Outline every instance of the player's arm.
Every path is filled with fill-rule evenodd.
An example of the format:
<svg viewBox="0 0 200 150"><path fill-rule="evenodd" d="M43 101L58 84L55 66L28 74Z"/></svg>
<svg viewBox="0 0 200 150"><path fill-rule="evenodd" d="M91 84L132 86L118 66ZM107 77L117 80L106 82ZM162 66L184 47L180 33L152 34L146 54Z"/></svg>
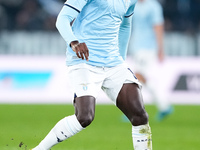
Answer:
<svg viewBox="0 0 200 150"><path fill-rule="evenodd" d="M78 14L78 12L77 12L71 8L68 8L70 7L64 5L59 14L57 18L56 25L57 28L59 32L64 39L67 43L68 44L69 44L73 41L78 41L78 40L73 33L71 28L70 24Z"/></svg>
<svg viewBox="0 0 200 150"><path fill-rule="evenodd" d="M77 39L72 30L70 23L74 22L73 21L78 15L87 2L84 0L68 0L63 7L60 12L57 18L56 25L57 28L59 32L66 42L69 45L79 58L88 60L89 54L88 48L87 47L85 43L79 43L78 39Z"/></svg>
<svg viewBox="0 0 200 150"><path fill-rule="evenodd" d="M154 29L156 37L158 49L158 57L160 62L162 62L164 59L164 55L163 40L163 34L164 30L163 32L164 29L163 24L159 24L161 25L154 25Z"/></svg>
<svg viewBox="0 0 200 150"><path fill-rule="evenodd" d="M123 58L125 61L127 54L128 44L129 42L131 30L132 18L132 14L133 16L136 1L132 3L134 4L132 5L131 6L127 11L126 15L123 18L122 22L120 26L118 39L119 43L119 50L120 54Z"/></svg>
<svg viewBox="0 0 200 150"><path fill-rule="evenodd" d="M164 53L163 42L164 26L164 19L162 6L158 3L156 3L154 8L152 12L153 14L153 21L154 25L153 26L157 42L158 54L158 58L161 63L164 59Z"/></svg>
<svg viewBox="0 0 200 150"><path fill-rule="evenodd" d="M133 17L124 17L120 26L118 39L119 41L119 50L120 54L123 58L125 60L126 58L128 46L129 38L130 38L131 26L131 18Z"/></svg>

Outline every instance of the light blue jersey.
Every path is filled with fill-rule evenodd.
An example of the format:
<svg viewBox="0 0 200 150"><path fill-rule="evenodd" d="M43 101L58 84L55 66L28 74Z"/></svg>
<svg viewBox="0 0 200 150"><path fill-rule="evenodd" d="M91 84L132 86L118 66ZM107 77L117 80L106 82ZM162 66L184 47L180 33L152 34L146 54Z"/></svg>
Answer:
<svg viewBox="0 0 200 150"><path fill-rule="evenodd" d="M133 48L134 49L130 51L135 51L143 49L148 50L157 50L157 45L156 38L153 26L155 25L159 25L163 24L164 19L163 18L163 14L161 5L155 0L146 0L139 2L136 4L135 11L133 18L132 27L132 39L130 44L131 44Z"/></svg>
<svg viewBox="0 0 200 150"><path fill-rule="evenodd" d="M67 65L73 65L81 63L86 63L95 66L99 66L112 67L117 65L123 63L123 59L119 52L118 36L120 25L124 17L130 17L133 13L136 0L69 0L65 2L65 7L69 7L72 11L77 11L77 16L74 15L74 12L72 13L73 15L69 15L68 18L76 18L73 24L72 28L73 34L69 34L68 36L71 36L72 39L68 39L66 36L66 41L68 45L66 55L67 53ZM73 51L69 45L72 40L78 40L80 43L85 42L89 50L89 61L83 60L77 57L75 52ZM64 30L59 32L65 36L62 32L66 32Z"/></svg>

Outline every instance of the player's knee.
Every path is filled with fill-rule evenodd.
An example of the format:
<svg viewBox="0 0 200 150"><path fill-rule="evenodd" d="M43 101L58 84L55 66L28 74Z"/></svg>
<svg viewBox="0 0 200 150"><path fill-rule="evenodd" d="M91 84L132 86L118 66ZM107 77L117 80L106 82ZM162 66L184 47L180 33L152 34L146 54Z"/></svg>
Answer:
<svg viewBox="0 0 200 150"><path fill-rule="evenodd" d="M143 112L137 115L134 115L131 120L132 125L134 126L143 125L148 123L148 114L145 112L147 111Z"/></svg>
<svg viewBox="0 0 200 150"><path fill-rule="evenodd" d="M91 123L94 119L94 115L93 114L89 114L87 115L78 115L77 118L82 127L84 127L84 128L91 124Z"/></svg>

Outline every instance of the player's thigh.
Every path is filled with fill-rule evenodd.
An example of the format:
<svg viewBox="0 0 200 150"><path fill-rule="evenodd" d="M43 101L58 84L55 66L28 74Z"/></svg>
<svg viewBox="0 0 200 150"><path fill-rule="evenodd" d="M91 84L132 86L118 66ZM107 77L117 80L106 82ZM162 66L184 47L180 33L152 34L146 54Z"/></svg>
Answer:
<svg viewBox="0 0 200 150"><path fill-rule="evenodd" d="M148 115L146 111L145 110L143 101L141 91L138 85L134 83L126 83L128 84L124 84L117 98L117 106L127 117L134 126L143 125L148 123Z"/></svg>
<svg viewBox="0 0 200 150"><path fill-rule="evenodd" d="M131 118L133 116L141 116L141 114L145 113L143 99L140 88L137 84L133 83L127 83L123 85L118 95L117 100L117 107L129 118Z"/></svg>

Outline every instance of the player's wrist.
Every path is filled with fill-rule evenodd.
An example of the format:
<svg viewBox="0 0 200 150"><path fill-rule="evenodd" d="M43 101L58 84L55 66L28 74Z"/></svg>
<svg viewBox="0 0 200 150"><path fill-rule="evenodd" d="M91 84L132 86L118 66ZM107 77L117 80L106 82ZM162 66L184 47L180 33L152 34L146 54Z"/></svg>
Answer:
<svg viewBox="0 0 200 150"><path fill-rule="evenodd" d="M71 47L74 52L76 48L80 43L78 41L73 41L70 43L70 47Z"/></svg>

